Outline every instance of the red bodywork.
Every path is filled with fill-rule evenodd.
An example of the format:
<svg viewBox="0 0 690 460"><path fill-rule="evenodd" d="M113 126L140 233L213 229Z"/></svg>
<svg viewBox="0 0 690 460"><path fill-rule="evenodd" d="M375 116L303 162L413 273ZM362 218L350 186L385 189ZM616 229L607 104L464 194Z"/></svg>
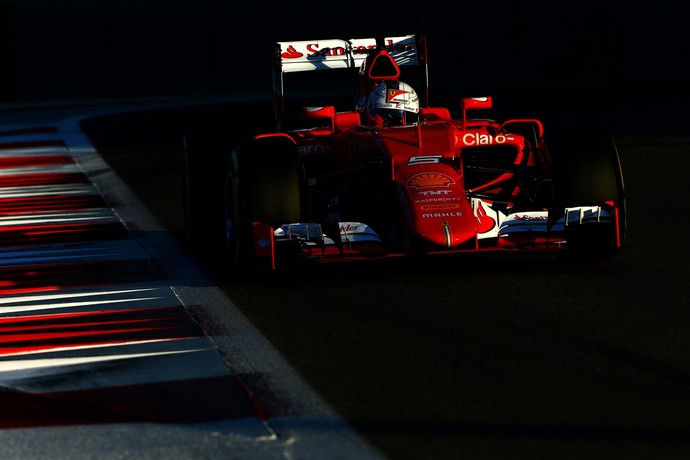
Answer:
<svg viewBox="0 0 690 460"><path fill-rule="evenodd" d="M463 151L497 145L512 154L512 163L515 167L545 165L545 159L537 156L538 149L521 135L508 132L505 127L513 125L533 125L538 135L543 131L539 120L514 120L499 124L486 120L451 119L448 110L443 108L423 108L421 122L412 126L383 128L362 125L359 112L336 113L332 106L305 109L304 116L315 121L327 120L329 126L284 133L268 134L259 136L289 136L302 154L308 176L311 164L321 164L320 157L328 156L329 171L319 171L320 174L356 170L364 164L384 164L390 181L394 185L404 217L402 242L392 251L382 242L357 242L353 244L327 246L317 249L304 247L305 255L324 261L360 256L398 256L420 251L424 253L507 249L513 245L509 238L479 238L497 230L501 222L484 211L494 203L488 199L476 201L474 208L467 192L474 192L487 196L498 194L514 196L517 202L522 191L513 172L492 173L489 180L474 185L474 190L469 190L465 181ZM473 109L491 108L491 98L465 100L463 104ZM271 226L257 227L256 230L275 244ZM275 260L275 250L262 249L262 254ZM539 249L559 247L544 240ZM509 209L514 203L504 203L502 207ZM347 233L347 228L340 227L341 232ZM377 202L372 195L371 202Z"/></svg>
<svg viewBox="0 0 690 460"><path fill-rule="evenodd" d="M537 119L515 119L502 122L474 117L480 111L492 108L491 97L461 99L459 116L452 117L449 108L421 106L419 123L398 127L366 126L360 105L353 110L337 112L334 106L304 107L301 118L312 123L313 127L283 132L280 118L284 111L282 73L276 93L277 132L259 135L255 139L277 136L290 138L304 165L306 183L333 202L357 203L355 207L324 211L323 220L305 215L303 223L284 223L280 229L260 221L253 223L255 254L268 259L274 268L283 246L295 255L318 262L352 260L364 257L398 256L419 253L562 249L564 240L563 231L570 217L567 213L557 224L535 192L550 176L551 159L544 145L544 127ZM360 102L381 81L401 78L401 71L390 50L409 51L409 46L396 48L391 44L368 51L360 70ZM288 59L301 55L299 46L316 49L313 43L295 42L277 54L279 67ZM599 219L616 214L615 206L611 206L611 214L600 209L577 209L580 224L588 218ZM335 48L326 48L308 57L327 59L338 53ZM414 62L426 65L425 49ZM419 92L426 96L428 87Z"/></svg>

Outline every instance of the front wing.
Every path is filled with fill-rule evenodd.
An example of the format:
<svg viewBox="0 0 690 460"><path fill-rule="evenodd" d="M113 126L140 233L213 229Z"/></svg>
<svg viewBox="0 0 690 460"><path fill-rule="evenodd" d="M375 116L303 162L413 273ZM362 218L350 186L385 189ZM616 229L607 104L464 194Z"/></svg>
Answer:
<svg viewBox="0 0 690 460"><path fill-rule="evenodd" d="M264 222L253 222L254 254L275 270L278 266L277 261L289 257L308 263L338 263L376 258L459 253L517 253L568 250L570 236L584 228L617 226L617 209L613 205L568 207L558 219L550 219L548 211L517 212L503 216L496 214L499 223L494 228L476 235L473 244L457 248L427 247L423 250L390 250L390 245L367 224L359 222L341 222L328 226L330 233L320 223L286 223L276 228ZM616 248L622 244L617 239ZM614 234L619 234L617 227Z"/></svg>

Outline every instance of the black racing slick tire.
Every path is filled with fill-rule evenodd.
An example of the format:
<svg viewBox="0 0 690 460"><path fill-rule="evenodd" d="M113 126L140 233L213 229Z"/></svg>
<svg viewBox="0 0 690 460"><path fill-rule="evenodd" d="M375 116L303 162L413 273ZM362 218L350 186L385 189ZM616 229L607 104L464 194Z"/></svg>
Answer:
<svg viewBox="0 0 690 460"><path fill-rule="evenodd" d="M294 142L288 136L269 136L243 142L231 153L225 184L225 234L228 264L231 275L254 273L258 270L267 269L267 261L255 256L252 226L252 222L266 222L274 228L282 224L300 222L304 206L305 186L303 165Z"/></svg>
<svg viewBox="0 0 690 460"><path fill-rule="evenodd" d="M546 140L552 164L552 182L555 206L553 210L554 218L561 216L566 207L604 205L613 203L617 211L617 221L612 224L588 224L571 226L566 233L569 256L580 258L606 258L617 254L625 240L626 226L626 200L622 170L617 147L610 136L592 129L580 129L573 128L555 130L547 134Z"/></svg>
<svg viewBox="0 0 690 460"><path fill-rule="evenodd" d="M184 149L184 184L183 202L184 228L186 240L191 247L197 249L209 249L223 241L223 213L222 215L224 172L227 166L224 162L233 146L228 144L223 134L226 130L209 128L188 133L183 137Z"/></svg>

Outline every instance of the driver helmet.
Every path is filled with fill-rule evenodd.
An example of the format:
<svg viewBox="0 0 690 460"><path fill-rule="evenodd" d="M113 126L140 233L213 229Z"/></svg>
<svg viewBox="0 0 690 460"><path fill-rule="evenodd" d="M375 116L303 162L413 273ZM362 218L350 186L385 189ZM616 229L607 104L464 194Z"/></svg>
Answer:
<svg viewBox="0 0 690 460"><path fill-rule="evenodd" d="M368 123L380 126L402 126L414 124L419 121L419 97L413 88L409 85L400 81L384 81L377 86L371 93L368 100L366 110Z"/></svg>

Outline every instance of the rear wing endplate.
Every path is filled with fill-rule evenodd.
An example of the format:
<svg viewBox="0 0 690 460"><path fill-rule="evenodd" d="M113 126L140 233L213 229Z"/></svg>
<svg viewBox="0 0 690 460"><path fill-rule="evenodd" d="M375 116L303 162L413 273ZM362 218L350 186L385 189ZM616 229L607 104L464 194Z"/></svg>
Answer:
<svg viewBox="0 0 690 460"><path fill-rule="evenodd" d="M428 79L428 73L426 67L426 44L424 39L413 34L408 35L378 38L334 39L276 42L274 48L273 85L276 113L276 127L279 131L284 107L285 73L304 72L319 70L344 69L359 69L368 55L378 50L385 49L400 67L415 66L423 66L425 87ZM425 97L428 89L423 93Z"/></svg>

